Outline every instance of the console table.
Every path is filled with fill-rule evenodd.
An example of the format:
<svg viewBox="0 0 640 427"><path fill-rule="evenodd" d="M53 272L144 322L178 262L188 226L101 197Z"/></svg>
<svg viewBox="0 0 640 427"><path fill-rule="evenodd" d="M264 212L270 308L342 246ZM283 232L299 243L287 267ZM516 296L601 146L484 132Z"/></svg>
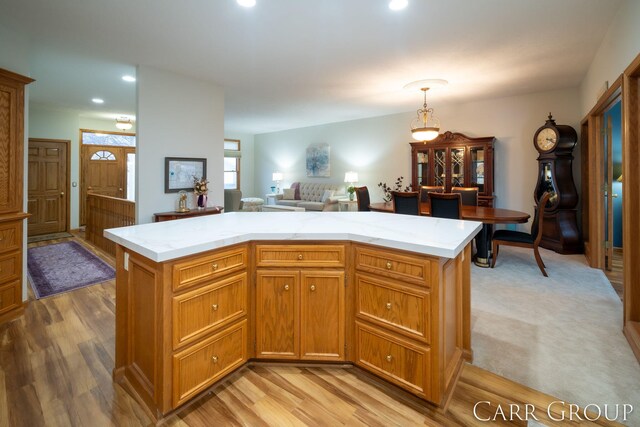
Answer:
<svg viewBox="0 0 640 427"><path fill-rule="evenodd" d="M221 214L224 208L221 206L215 206L211 207L208 207L204 209L192 209L187 212L179 212L173 211L158 213L154 213L154 222L160 222L173 220L208 215Z"/></svg>

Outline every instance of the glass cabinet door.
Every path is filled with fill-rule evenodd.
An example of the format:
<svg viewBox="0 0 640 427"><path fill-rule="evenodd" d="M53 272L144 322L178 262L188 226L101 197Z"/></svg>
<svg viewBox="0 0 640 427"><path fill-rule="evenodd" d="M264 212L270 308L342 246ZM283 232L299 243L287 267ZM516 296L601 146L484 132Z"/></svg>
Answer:
<svg viewBox="0 0 640 427"><path fill-rule="evenodd" d="M484 193L485 181L485 164L484 160L485 156L484 149L483 147L470 147L470 177L469 186L474 187L478 187L478 193Z"/></svg>
<svg viewBox="0 0 640 427"><path fill-rule="evenodd" d="M416 152L417 159L416 157L417 171L417 181L419 186L424 186L428 185L429 171L429 163L428 152Z"/></svg>
<svg viewBox="0 0 640 427"><path fill-rule="evenodd" d="M465 187L465 158L464 160L465 152L465 147L461 148L450 148L451 164L451 187Z"/></svg>
<svg viewBox="0 0 640 427"><path fill-rule="evenodd" d="M436 186L445 186L446 172L446 149L436 149L433 151L434 155L433 178L434 176L433 185Z"/></svg>

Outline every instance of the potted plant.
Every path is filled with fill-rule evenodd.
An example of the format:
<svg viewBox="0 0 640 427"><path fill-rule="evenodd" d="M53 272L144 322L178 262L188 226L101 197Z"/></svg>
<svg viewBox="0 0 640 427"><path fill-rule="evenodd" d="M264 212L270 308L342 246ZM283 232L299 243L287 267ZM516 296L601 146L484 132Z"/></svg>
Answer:
<svg viewBox="0 0 640 427"><path fill-rule="evenodd" d="M396 181L394 187L391 187L386 184L386 182L381 182L377 185L383 190L383 200L387 203L391 202L392 198L391 191L400 191L402 188L404 176L399 176ZM411 191L411 183L404 188L405 192Z"/></svg>
<svg viewBox="0 0 640 427"><path fill-rule="evenodd" d="M354 199L355 190L356 190L354 186L350 186L347 189L348 194L349 192L349 200L353 201Z"/></svg>

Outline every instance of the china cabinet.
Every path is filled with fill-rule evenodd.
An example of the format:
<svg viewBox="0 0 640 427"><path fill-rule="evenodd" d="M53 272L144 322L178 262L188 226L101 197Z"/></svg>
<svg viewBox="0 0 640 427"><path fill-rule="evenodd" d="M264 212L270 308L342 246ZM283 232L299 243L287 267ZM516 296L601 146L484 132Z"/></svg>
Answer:
<svg viewBox="0 0 640 427"><path fill-rule="evenodd" d="M460 133L445 132L432 141L428 142L414 142L410 144L412 148L412 186L415 191L421 186L441 186L445 188L445 192L450 192L453 187L478 187L478 204L481 206L494 207L494 167L493 154L495 138L493 136L477 138L472 138Z"/></svg>

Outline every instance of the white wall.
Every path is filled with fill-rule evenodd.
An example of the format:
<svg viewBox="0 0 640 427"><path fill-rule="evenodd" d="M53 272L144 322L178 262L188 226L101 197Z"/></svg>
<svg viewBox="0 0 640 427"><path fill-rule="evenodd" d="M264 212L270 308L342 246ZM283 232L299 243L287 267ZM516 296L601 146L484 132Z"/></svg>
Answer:
<svg viewBox="0 0 640 427"><path fill-rule="evenodd" d="M67 140L71 141L70 154L70 182L78 185L67 190L70 195L70 228L75 229L79 228L80 159L80 148L79 133L80 129L112 131L118 131L113 120L105 120L81 117L77 111L51 108L33 104L30 109L30 116L28 132L28 138L42 138ZM128 132L136 132L135 126Z"/></svg>
<svg viewBox="0 0 640 427"><path fill-rule="evenodd" d="M270 175L275 169L284 172L284 187L295 181L342 182L346 171L353 170L359 173L359 185L368 185L372 201L381 201L382 194L377 185L381 180L391 185L398 176L405 176L405 183L410 183L411 170L410 147L411 138L409 127L415 113L404 113L393 115L317 126L259 135L255 135L255 191L261 193L266 192L272 184ZM495 135L495 180L496 206L524 211L533 215L533 194L537 172L537 153L533 146L533 134L544 123L550 110L558 124L572 125L578 132L580 119L578 89L567 89L555 91L451 105L437 104L433 105L445 131L460 132L472 137ZM327 142L331 147L331 179L307 178L305 170L305 149L309 144ZM579 185L579 166L576 162L574 166L574 175ZM579 160L579 153L576 149L574 156Z"/></svg>
<svg viewBox="0 0 640 427"><path fill-rule="evenodd" d="M207 158L207 177L209 181L209 205L223 205L223 150L224 128L224 95L222 89L210 83L202 81L146 66L139 66L137 72L137 108L138 146L136 160L137 179L136 188L137 201L136 206L136 219L139 224L152 222L154 212L175 210L177 197L175 193L164 194L164 157L182 157Z"/></svg>
<svg viewBox="0 0 640 427"><path fill-rule="evenodd" d="M605 36L580 87L581 99L581 116L584 117L596 103L602 87L606 81L612 84L640 52L640 1L634 0L626 0L620 7Z"/></svg>
<svg viewBox="0 0 640 427"><path fill-rule="evenodd" d="M241 149L242 155L240 165L240 187L243 197L260 197L260 191L256 192L254 189L255 174L254 173L254 135L245 133L225 130L225 139L233 139L241 141Z"/></svg>

